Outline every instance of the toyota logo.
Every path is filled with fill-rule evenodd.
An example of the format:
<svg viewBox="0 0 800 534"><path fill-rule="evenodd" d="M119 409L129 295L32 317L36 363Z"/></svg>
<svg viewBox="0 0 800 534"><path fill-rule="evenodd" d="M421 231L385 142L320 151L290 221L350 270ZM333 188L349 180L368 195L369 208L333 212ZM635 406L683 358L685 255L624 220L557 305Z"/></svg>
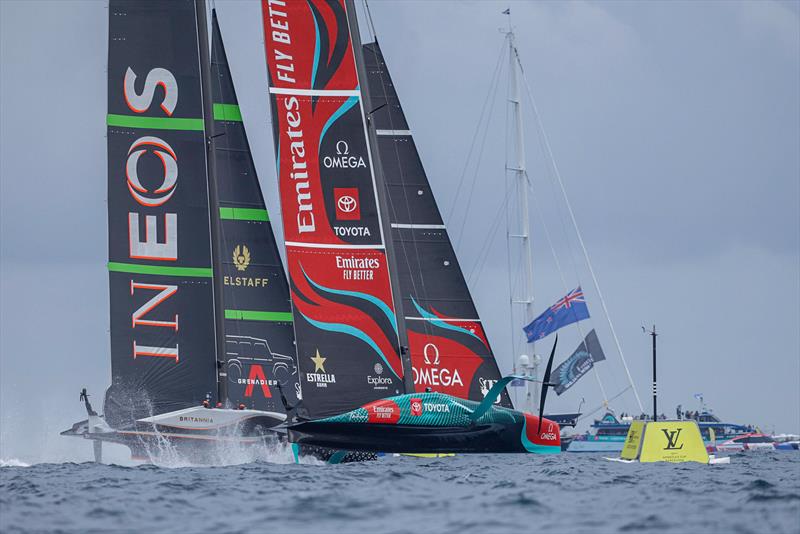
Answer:
<svg viewBox="0 0 800 534"><path fill-rule="evenodd" d="M351 213L355 211L357 207L357 203L355 199L351 196L347 195L343 195L338 199L337 204L339 210L345 213Z"/></svg>

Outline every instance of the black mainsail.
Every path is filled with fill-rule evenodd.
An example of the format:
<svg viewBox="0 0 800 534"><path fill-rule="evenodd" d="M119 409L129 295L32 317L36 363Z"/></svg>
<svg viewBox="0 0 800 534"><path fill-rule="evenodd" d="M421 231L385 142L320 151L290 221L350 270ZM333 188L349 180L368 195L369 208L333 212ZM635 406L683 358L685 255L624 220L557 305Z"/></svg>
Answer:
<svg viewBox="0 0 800 534"><path fill-rule="evenodd" d="M369 123L381 168L388 206L387 218L390 224L404 317L398 318L405 323L416 391L423 391L427 388L476 401L482 400L501 375L444 224L380 47L376 41L362 46L367 76L365 87L371 112ZM508 393L504 389L498 401L502 406L512 407Z"/></svg>
<svg viewBox="0 0 800 534"><path fill-rule="evenodd" d="M235 405L242 403L249 408L283 413L282 392L291 405L296 403L299 389L289 290L269 216L262 194L239 107L216 13L212 11L211 91L213 102L214 130L213 134L214 162L219 208L223 290L225 351L228 399Z"/></svg>
<svg viewBox="0 0 800 534"><path fill-rule="evenodd" d="M108 214L112 385L107 394L106 415L110 424L121 424L142 417L199 404L206 395L217 390L212 258L206 149L198 21L193 0L182 0L154 4L128 0L111 0L109 7L108 103L107 127L108 163Z"/></svg>
<svg viewBox="0 0 800 534"><path fill-rule="evenodd" d="M213 54L209 53L205 1L143 2L112 0L109 7L108 153L109 247L112 383L106 394L103 417L93 410L85 388L81 395L89 417L61 434L94 439L95 460L100 461L103 440L128 445L134 457L149 458L167 445L195 458L213 459L215 442L255 444L278 437L274 427L285 420L285 406L295 404L299 393L288 288L244 129L216 16L213 20Z"/></svg>

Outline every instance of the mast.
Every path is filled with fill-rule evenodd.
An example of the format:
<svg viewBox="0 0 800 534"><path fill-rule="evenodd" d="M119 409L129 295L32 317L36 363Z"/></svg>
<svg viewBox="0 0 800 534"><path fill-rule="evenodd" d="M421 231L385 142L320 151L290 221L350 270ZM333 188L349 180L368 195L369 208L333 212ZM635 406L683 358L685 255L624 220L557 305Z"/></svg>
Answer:
<svg viewBox="0 0 800 534"><path fill-rule="evenodd" d="M205 0L195 0L195 5L199 48L203 119L206 136L206 160L208 180L209 209L213 274L212 280L213 288L215 345L217 376L217 401L228 405L227 384L226 353L225 349L222 275L223 271L220 250L220 219L214 145L214 123L210 77L211 61L210 57Z"/></svg>
<svg viewBox="0 0 800 534"><path fill-rule="evenodd" d="M514 172L518 207L516 230L508 233L509 247L512 239L520 239L521 253L525 270L520 289L515 298L513 290L511 295L512 321L514 316L514 305L522 307L522 321L518 324L527 324L535 318L533 306L533 279L532 256L530 237L526 159L524 145L524 129L522 115L518 73L519 63L514 34L509 15L509 27L507 35L509 47L509 82L510 92L508 101L513 119L514 151L516 160L515 166L507 169ZM531 399L538 399L538 385L534 382L526 382L526 398L522 409L532 409ZM534 344L529 344L532 354L526 354L533 377L537 376L538 363ZM526 352L528 344L524 344Z"/></svg>

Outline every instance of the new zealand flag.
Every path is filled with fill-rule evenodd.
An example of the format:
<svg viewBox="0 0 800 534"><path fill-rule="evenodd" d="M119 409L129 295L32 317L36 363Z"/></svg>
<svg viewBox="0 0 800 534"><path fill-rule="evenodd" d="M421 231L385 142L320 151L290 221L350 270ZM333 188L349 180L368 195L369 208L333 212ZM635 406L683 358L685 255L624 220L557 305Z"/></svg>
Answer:
<svg viewBox="0 0 800 534"><path fill-rule="evenodd" d="M554 332L564 326L586 319L590 317L583 293L579 286L557 302L529 324L523 328L526 334L529 343L539 340Z"/></svg>

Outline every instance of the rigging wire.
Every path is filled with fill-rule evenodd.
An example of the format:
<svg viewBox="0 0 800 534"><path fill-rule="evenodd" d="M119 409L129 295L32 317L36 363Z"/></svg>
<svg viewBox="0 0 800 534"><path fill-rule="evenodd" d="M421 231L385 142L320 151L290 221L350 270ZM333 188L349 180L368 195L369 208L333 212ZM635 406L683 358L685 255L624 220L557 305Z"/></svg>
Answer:
<svg viewBox="0 0 800 534"><path fill-rule="evenodd" d="M479 279L482 271L492 250L491 245L500 227L501 216L509 211L505 209L511 197L511 191L507 191L503 200L489 228L489 230L480 248L480 252L478 258L469 274L467 278L467 283L470 287L474 287L474 283Z"/></svg>
<svg viewBox="0 0 800 534"><path fill-rule="evenodd" d="M488 135L489 130L488 126L491 119L496 99L491 97L496 93L499 86L500 74L502 70L502 52L498 59L498 65L495 70L493 82L486 97L489 98L490 104L486 117L486 122L485 126L482 130L482 135L476 158L474 171L471 181L466 206L464 210L462 219L455 242L455 248L459 248L469 216L471 204L479 172L485 145ZM458 190L459 194L463 186L460 182ZM481 130L479 121L477 132Z"/></svg>
<svg viewBox="0 0 800 534"><path fill-rule="evenodd" d="M555 249L549 228L543 215L543 211L539 204L538 195L535 194L533 181L525 168L524 173L528 189L534 201L534 207L543 230L557 270L562 283L562 288L565 295L569 290L562 267ZM604 386L600 377L598 368L593 366L595 377L603 399L606 404L608 403L608 397ZM577 264L572 253L572 248L568 246L569 255L576 279L581 286L580 277L577 268ZM524 71L519 53L515 46L514 51L514 57L524 79ZM561 210L558 211L562 230L566 242L569 243L569 241ZM576 322L575 326L583 343L586 337L580 322ZM538 138L543 153L545 152L541 134ZM523 229L527 232L531 229Z"/></svg>
<svg viewBox="0 0 800 534"><path fill-rule="evenodd" d="M527 78L522 70L522 77L524 81L527 95L535 116L538 130L544 143L548 159L559 187L582 251L585 260L599 298L616 346L624 367L629 383L641 411L645 412L642 403L635 386L617 335L590 259L567 194L550 145L548 136L545 131Z"/></svg>
<svg viewBox="0 0 800 534"><path fill-rule="evenodd" d="M456 189L456 194L451 203L448 213L448 221L452 220L453 214L458 203L457 202L464 184L464 180L469 166L470 159L474 151L474 147L480 131L480 126L483 122L486 109L492 94L492 81L489 87L480 112L478 121L470 145L459 179L459 183ZM492 80L498 79L497 73L502 65L502 55L503 49L502 46L497 60L494 71Z"/></svg>
<svg viewBox="0 0 800 534"><path fill-rule="evenodd" d="M569 289L562 269L549 231L538 202L537 195L531 194L534 201L534 206L543 229L561 280L564 293L566 295ZM601 380L596 366L593 364L593 370L605 404L609 402L604 386ZM575 325L581 337L582 343L586 336L580 323L576 321ZM531 191L533 191L533 185L529 179L528 181Z"/></svg>
<svg viewBox="0 0 800 534"><path fill-rule="evenodd" d="M623 389L615 395L608 399L608 401L596 407L592 410L584 414L578 418L578 422L584 420L590 417L594 414L603 409L608 409L609 403L615 400L620 397L633 387L629 385Z"/></svg>

